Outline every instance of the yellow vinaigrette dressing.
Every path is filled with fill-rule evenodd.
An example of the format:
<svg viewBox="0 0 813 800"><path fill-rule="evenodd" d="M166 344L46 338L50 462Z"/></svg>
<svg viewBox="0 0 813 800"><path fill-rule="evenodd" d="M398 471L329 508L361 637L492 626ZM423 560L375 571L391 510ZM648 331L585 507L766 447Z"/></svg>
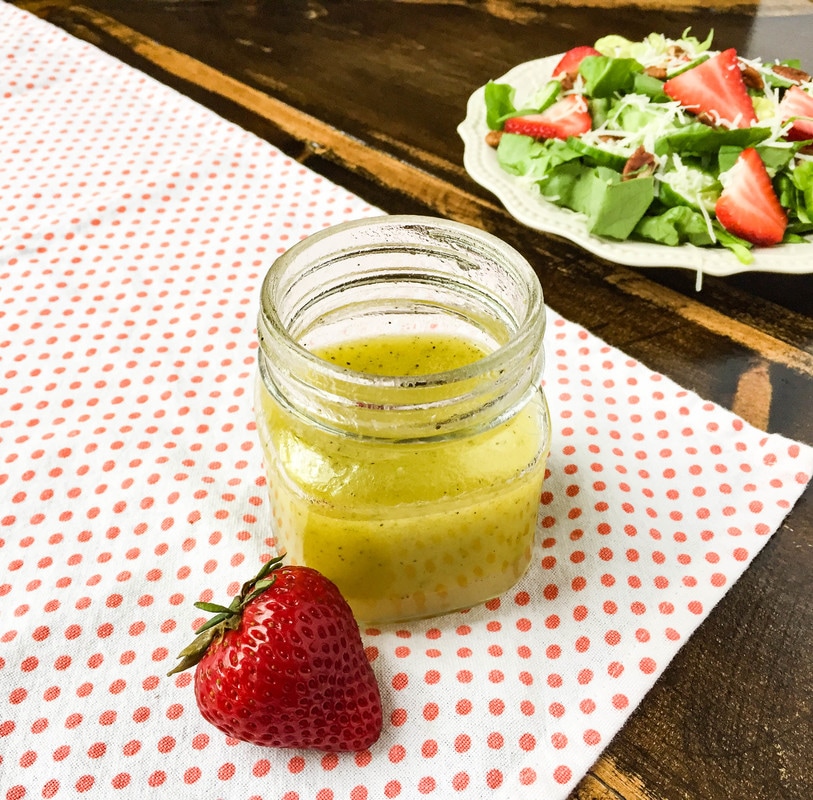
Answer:
<svg viewBox="0 0 813 800"><path fill-rule="evenodd" d="M440 218L392 215L347 222L313 233L280 255L266 273L260 295L255 416L266 463L276 548L287 553L287 561L315 568L336 583L361 622L382 623L435 615L474 606L508 590L526 570L531 557L551 426L543 393L545 307L539 279L530 264L510 245L479 229Z"/></svg>
<svg viewBox="0 0 813 800"><path fill-rule="evenodd" d="M371 622L414 618L465 608L506 591L522 576L530 561L548 446L548 417L542 392L533 392L521 408L506 419L460 431L451 436L412 441L354 435L352 430L320 426L280 403L258 382L258 426L266 462L278 549L287 551L287 562L311 565L336 583L360 620ZM421 332L346 341L312 350L320 359L353 372L381 376L422 376L446 372L481 360L487 353L477 344L459 336Z"/></svg>

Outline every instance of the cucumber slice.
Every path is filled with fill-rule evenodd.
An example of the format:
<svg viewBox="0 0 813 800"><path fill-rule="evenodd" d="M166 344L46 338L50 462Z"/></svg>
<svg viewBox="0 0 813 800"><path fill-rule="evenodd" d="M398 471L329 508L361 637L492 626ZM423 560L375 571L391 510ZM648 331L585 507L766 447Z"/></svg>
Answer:
<svg viewBox="0 0 813 800"><path fill-rule="evenodd" d="M716 175L692 166L680 163L674 164L662 174L658 193L658 197L662 204L668 207L679 206L687 206L697 211L704 209L708 212L713 212L717 200L722 190L722 185Z"/></svg>
<svg viewBox="0 0 813 800"><path fill-rule="evenodd" d="M577 137L573 137L567 141L571 148L582 154L584 162L592 166L598 166L607 167L617 172L621 172L626 164L627 157L590 144Z"/></svg>

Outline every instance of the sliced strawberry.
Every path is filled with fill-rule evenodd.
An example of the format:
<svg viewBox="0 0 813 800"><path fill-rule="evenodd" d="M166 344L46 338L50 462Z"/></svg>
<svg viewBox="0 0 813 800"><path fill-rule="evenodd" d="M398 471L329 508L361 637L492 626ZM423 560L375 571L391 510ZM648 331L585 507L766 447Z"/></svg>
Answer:
<svg viewBox="0 0 813 800"><path fill-rule="evenodd" d="M729 48L664 83L663 90L671 98L678 101L689 111L710 124L731 128L746 128L754 124L757 120L752 101L743 80L735 49Z"/></svg>
<svg viewBox="0 0 813 800"><path fill-rule="evenodd" d="M578 136L590 130L592 122L587 103L584 97L577 94L565 96L541 113L509 118L504 123L504 132L524 135L539 139L566 139L570 136Z"/></svg>
<svg viewBox="0 0 813 800"><path fill-rule="evenodd" d="M564 73L574 77L583 59L588 56L601 56L600 52L591 46L584 45L575 47L565 52L558 64L554 69L552 74L554 79Z"/></svg>
<svg viewBox="0 0 813 800"><path fill-rule="evenodd" d="M813 94L807 92L797 86L791 86L784 94L778 106L782 121L786 122L793 119L793 123L787 134L788 139L794 141L813 139Z"/></svg>
<svg viewBox="0 0 813 800"><path fill-rule="evenodd" d="M723 190L715 206L715 211L718 221L730 232L756 245L771 246L781 242L787 225L787 216L776 195L769 175L757 151L748 147L739 156L733 167L728 171Z"/></svg>

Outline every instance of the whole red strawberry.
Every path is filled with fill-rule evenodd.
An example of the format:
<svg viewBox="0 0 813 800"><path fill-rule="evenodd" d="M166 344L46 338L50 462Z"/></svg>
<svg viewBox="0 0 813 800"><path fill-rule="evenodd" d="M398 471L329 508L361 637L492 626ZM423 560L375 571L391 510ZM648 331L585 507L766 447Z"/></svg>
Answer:
<svg viewBox="0 0 813 800"><path fill-rule="evenodd" d="M338 751L355 751L367 748L377 740L382 728L382 711L378 684L364 651L358 626L347 602L333 583L313 569L297 566L281 566L282 557L268 560L256 577L244 585L229 607L200 602L195 607L217 614L197 631L197 639L179 654L180 662L169 675L196 665L194 684L197 704L204 718L230 737L260 745Z"/></svg>

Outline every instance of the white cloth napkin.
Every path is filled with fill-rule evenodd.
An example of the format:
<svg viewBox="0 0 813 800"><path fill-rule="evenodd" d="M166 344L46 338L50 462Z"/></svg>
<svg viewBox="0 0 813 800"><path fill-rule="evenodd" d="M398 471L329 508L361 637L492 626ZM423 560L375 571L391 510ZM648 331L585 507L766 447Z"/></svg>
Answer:
<svg viewBox="0 0 813 800"><path fill-rule="evenodd" d="M227 598L271 550L269 515L251 405L259 283L274 257L313 229L380 212L206 109L19 9L0 3L0 690L0 784L4 800L44 797L311 800L402 798L565 798L682 645L753 559L804 490L813 469L813 449L757 429L646 368L550 310L546 386L555 428L533 568L511 592L469 612L362 632L383 696L386 728L370 752L343 755L264 749L227 739L198 716L189 673L164 677L201 615L190 605L200 598Z"/></svg>

